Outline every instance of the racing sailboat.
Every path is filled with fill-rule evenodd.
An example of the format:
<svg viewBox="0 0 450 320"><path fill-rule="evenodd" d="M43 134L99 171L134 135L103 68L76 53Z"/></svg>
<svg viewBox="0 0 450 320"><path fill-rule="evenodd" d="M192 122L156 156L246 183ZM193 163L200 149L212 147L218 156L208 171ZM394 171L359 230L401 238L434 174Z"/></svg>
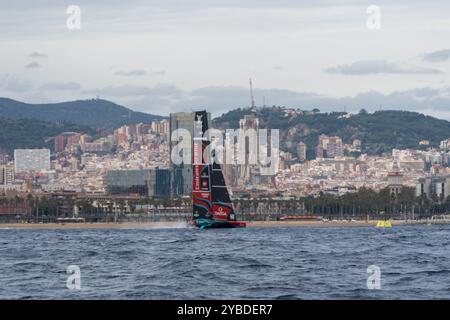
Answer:
<svg viewBox="0 0 450 320"><path fill-rule="evenodd" d="M204 151L210 143L209 137L204 137L204 134L208 129L207 111L199 111L195 113L193 144L193 191L192 195L193 203L193 224L200 229L211 228L225 228L246 227L246 222L236 221L236 217L220 164L204 158Z"/></svg>

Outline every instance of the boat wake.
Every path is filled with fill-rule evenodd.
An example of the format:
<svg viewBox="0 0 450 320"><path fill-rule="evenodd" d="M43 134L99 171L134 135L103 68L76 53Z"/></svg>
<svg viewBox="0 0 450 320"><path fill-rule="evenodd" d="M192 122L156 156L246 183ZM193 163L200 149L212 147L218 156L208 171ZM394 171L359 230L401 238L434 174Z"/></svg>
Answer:
<svg viewBox="0 0 450 320"><path fill-rule="evenodd" d="M182 229L191 228L192 226L186 222L158 222L153 225L149 226L146 226L146 229Z"/></svg>

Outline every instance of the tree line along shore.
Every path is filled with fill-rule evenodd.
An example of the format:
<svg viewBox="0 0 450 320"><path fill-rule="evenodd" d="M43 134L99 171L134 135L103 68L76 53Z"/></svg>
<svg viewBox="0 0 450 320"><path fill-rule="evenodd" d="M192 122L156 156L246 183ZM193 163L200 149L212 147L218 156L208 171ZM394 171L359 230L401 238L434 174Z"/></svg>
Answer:
<svg viewBox="0 0 450 320"><path fill-rule="evenodd" d="M316 197L311 196L286 199L278 197L262 197L233 200L238 219L248 221L285 221L289 220L324 221L367 221L383 219L402 220L414 220L427 219L437 215L444 215L450 212L450 199L441 199L435 196L430 199L424 196L416 197L414 188L403 187L401 194L395 196L390 193L389 189L384 189L378 192L365 188L360 188L357 192L344 194L340 196L322 193ZM77 195L61 196L57 194L39 195L29 194L25 197L0 197L0 223L56 223L60 222L115 223L189 221L192 214L191 199L187 198L177 199L165 199L134 197L89 197Z"/></svg>

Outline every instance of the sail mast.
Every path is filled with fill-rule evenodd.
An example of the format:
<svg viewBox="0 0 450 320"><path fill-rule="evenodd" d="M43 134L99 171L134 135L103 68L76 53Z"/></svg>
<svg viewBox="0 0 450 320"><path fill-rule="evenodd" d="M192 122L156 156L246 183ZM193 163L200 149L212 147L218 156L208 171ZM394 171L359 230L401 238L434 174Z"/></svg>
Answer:
<svg viewBox="0 0 450 320"><path fill-rule="evenodd" d="M204 218L212 218L211 209L212 205L211 196L211 191L210 170L209 165L206 164L203 158L203 151L206 147L208 143L203 135L203 134L208 128L206 111L202 111L198 112L195 112L193 144L193 183L192 187L193 209L193 219Z"/></svg>

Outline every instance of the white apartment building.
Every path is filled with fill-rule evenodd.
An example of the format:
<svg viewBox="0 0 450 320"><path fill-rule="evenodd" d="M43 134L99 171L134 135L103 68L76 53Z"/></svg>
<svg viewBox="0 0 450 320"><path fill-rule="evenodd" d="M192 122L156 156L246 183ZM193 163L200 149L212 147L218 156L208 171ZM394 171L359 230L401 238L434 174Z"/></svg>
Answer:
<svg viewBox="0 0 450 320"><path fill-rule="evenodd" d="M37 172L46 171L50 170L50 149L15 149L14 152L14 168L16 173L27 172Z"/></svg>

